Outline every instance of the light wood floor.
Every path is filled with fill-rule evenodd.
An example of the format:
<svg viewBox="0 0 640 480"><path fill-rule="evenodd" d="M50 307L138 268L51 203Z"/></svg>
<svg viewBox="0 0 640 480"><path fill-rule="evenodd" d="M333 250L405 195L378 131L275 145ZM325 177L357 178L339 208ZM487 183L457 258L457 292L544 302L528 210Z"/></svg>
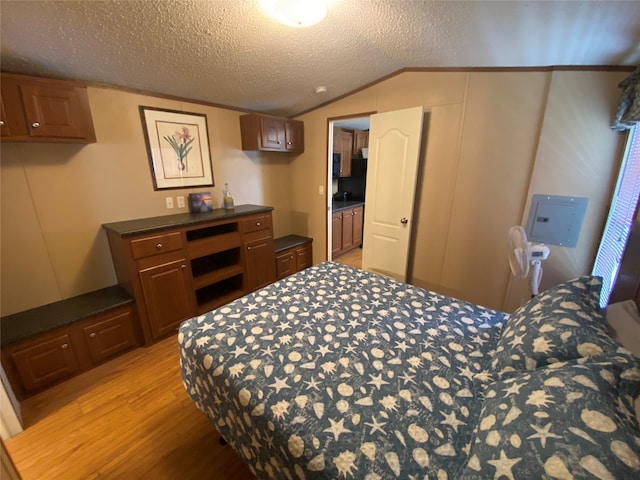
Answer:
<svg viewBox="0 0 640 480"><path fill-rule="evenodd" d="M355 248L337 257L333 258L333 261L339 263L359 268L362 268L362 248Z"/></svg>
<svg viewBox="0 0 640 480"><path fill-rule="evenodd" d="M177 341L175 335L148 348L142 347L84 374L74 378L24 402L22 407L26 430L4 443L23 480L42 479L84 480L97 478L116 479L186 479L247 480L255 478L229 446L218 445L219 434L188 397L181 382Z"/></svg>

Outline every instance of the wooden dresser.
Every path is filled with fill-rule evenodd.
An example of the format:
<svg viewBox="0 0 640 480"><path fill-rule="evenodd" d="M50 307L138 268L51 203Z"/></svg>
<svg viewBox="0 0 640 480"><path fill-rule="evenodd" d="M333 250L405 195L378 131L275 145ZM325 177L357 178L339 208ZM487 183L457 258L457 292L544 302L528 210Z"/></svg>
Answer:
<svg viewBox="0 0 640 480"><path fill-rule="evenodd" d="M103 227L107 233L117 277L121 286L133 296L145 343L149 344L176 331L183 320L209 311L275 281L276 273L272 219L272 206L240 205L231 210L217 209L207 213L187 213L104 224Z"/></svg>

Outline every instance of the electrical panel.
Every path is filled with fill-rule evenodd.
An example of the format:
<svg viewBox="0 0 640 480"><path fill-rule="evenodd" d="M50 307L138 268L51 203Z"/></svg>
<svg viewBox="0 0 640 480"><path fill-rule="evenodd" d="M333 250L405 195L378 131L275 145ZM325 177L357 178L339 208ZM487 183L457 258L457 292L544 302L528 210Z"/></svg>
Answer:
<svg viewBox="0 0 640 480"><path fill-rule="evenodd" d="M568 247L576 247L588 202L587 198L563 196L541 195L533 195L526 228L528 241Z"/></svg>

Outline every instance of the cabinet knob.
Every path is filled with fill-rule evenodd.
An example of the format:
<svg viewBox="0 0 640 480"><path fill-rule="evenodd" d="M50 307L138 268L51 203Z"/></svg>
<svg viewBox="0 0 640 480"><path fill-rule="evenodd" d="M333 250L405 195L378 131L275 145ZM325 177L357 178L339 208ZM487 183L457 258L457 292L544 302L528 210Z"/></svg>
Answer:
<svg viewBox="0 0 640 480"><path fill-rule="evenodd" d="M403 225L408 223L408 219L406 218L402 218L400 221L401 225L402 223Z"/></svg>
<svg viewBox="0 0 640 480"><path fill-rule="evenodd" d="M1 120L0 121L0 127L5 125L5 122Z"/></svg>
<svg viewBox="0 0 640 480"><path fill-rule="evenodd" d="M281 141L276 142L279 144L281 144Z"/></svg>
<svg viewBox="0 0 640 480"><path fill-rule="evenodd" d="M90 338L94 338L96 337L96 333L94 332L90 333L89 336Z"/></svg>
<svg viewBox="0 0 640 480"><path fill-rule="evenodd" d="M163 246L163 244L162 243L158 243L156 246L157 249L161 249Z"/></svg>
<svg viewBox="0 0 640 480"><path fill-rule="evenodd" d="M39 122L35 122L30 125L34 128L38 128L40 127L40 123Z"/></svg>
<svg viewBox="0 0 640 480"><path fill-rule="evenodd" d="M289 142L286 143L289 145L291 145L293 143L289 141Z"/></svg>
<svg viewBox="0 0 640 480"><path fill-rule="evenodd" d="M67 349L69 345L67 344L69 343L65 343L61 345L62 350L63 349Z"/></svg>
<svg viewBox="0 0 640 480"><path fill-rule="evenodd" d="M260 222L256 222L256 226L259 226L257 227L261 226L261 223Z"/></svg>
<svg viewBox="0 0 640 480"><path fill-rule="evenodd" d="M186 269L186 265L184 263L182 266L181 264L181 269L184 269L182 270Z"/></svg>

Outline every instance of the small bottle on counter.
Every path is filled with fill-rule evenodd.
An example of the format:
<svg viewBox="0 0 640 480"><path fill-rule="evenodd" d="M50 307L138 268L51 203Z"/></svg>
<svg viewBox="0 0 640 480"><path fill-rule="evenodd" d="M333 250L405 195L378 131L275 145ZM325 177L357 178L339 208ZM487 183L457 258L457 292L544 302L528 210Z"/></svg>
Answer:
<svg viewBox="0 0 640 480"><path fill-rule="evenodd" d="M225 183L225 187L223 193L223 205L225 209L233 209L234 207L234 201L229 189L228 183Z"/></svg>

